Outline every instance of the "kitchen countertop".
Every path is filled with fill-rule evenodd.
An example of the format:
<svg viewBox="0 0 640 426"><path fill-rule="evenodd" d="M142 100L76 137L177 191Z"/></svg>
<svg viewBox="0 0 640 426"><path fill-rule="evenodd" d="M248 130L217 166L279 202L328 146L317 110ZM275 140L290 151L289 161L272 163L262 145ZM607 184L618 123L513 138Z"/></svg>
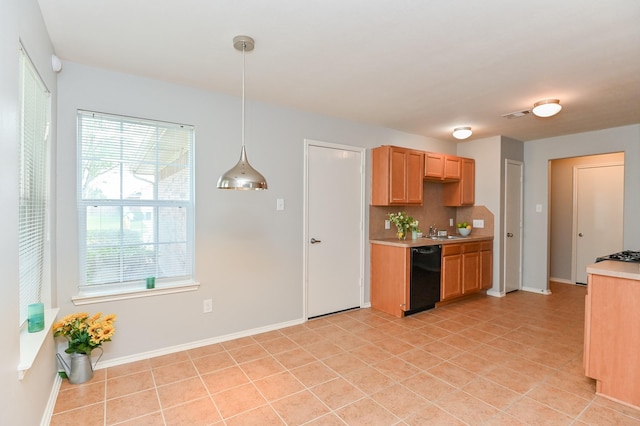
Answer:
<svg viewBox="0 0 640 426"><path fill-rule="evenodd" d="M587 274L593 274L614 277L640 281L640 263L627 262L606 260L598 263L587 265Z"/></svg>
<svg viewBox="0 0 640 426"><path fill-rule="evenodd" d="M408 248L434 245L462 243L472 242L489 241L493 240L493 236L470 235L467 237L460 237L452 238L432 239L428 237L422 237L415 240L408 238L405 240L399 240L396 238L370 239L370 244L377 244Z"/></svg>

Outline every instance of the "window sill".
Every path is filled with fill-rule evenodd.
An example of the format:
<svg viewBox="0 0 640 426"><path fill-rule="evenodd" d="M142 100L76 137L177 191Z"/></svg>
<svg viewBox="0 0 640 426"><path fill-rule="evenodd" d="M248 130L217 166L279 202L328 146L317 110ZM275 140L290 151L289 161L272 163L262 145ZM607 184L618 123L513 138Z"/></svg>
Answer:
<svg viewBox="0 0 640 426"><path fill-rule="evenodd" d="M80 294L72 297L72 302L77 306L103 302L131 299L170 294L179 293L198 290L200 285L199 282L191 282L187 283L175 283L167 286L159 287L152 289L139 289L127 291L126 292L120 291L116 293L84 294Z"/></svg>
<svg viewBox="0 0 640 426"><path fill-rule="evenodd" d="M18 379L21 380L23 379L27 370L32 366L35 359L47 336L50 336L51 329L55 319L59 311L59 308L45 310L45 326L42 331L34 333L29 333L26 322L21 328L20 333L20 361L18 367Z"/></svg>

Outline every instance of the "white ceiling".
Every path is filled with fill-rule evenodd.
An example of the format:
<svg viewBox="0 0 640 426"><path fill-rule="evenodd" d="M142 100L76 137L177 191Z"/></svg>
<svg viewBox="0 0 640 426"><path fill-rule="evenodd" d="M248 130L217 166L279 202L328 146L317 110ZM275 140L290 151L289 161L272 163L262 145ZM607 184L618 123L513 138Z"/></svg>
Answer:
<svg viewBox="0 0 640 426"><path fill-rule="evenodd" d="M455 126L468 125L475 131L471 139L502 135L525 141L624 125L640 123L640 1L636 0L481 0L54 0L38 0L56 53L61 59L240 96L241 86L242 54L233 48L232 40L235 35L249 35L257 41L255 51L246 54L246 84L247 98L452 141L451 131ZM503 119L502 114L530 108L535 101L547 98L559 98L564 107L558 116L544 120L530 115L516 119Z"/></svg>

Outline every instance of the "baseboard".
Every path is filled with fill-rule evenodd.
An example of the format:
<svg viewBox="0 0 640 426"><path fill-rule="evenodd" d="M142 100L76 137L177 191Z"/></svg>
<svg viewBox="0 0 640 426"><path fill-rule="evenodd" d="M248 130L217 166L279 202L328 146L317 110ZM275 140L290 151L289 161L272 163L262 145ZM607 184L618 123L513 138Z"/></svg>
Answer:
<svg viewBox="0 0 640 426"><path fill-rule="evenodd" d="M160 349L102 361L94 368L97 370L107 368L124 364L179 352L244 337L255 335L288 327L301 324L306 321L302 318L294 320L275 324L263 327L260 327L239 332L202 340Z"/></svg>
<svg viewBox="0 0 640 426"><path fill-rule="evenodd" d="M62 379L59 374L56 373L56 376L54 380L47 404L43 413L40 425L42 426L46 426L50 425L60 387L61 387Z"/></svg>
<svg viewBox="0 0 640 426"><path fill-rule="evenodd" d="M559 278L550 277L549 280L550 281L566 284L577 284L573 281Z"/></svg>
<svg viewBox="0 0 640 426"><path fill-rule="evenodd" d="M505 297L505 293L504 292L496 291L492 290L494 289L490 289L485 293L489 296L496 297Z"/></svg>
<svg viewBox="0 0 640 426"><path fill-rule="evenodd" d="M371 308L371 304L369 301L368 303L364 303L362 307L363 308Z"/></svg>
<svg viewBox="0 0 640 426"><path fill-rule="evenodd" d="M548 289L543 289L531 287L524 286L520 289L523 291L525 291L539 294L548 295L552 294L550 290Z"/></svg>

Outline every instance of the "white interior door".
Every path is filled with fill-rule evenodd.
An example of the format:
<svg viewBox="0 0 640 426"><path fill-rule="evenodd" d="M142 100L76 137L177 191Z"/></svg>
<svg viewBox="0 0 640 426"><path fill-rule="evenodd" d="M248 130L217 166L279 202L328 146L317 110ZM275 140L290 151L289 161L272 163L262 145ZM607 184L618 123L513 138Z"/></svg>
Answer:
<svg viewBox="0 0 640 426"><path fill-rule="evenodd" d="M507 159L505 171L505 212L504 245L504 281L505 293L521 289L522 263L522 239L523 183L522 179L523 171L523 163Z"/></svg>
<svg viewBox="0 0 640 426"><path fill-rule="evenodd" d="M364 149L312 141L305 141L306 155L306 206L305 259L307 318L313 317L361 306L363 296L362 291L364 263L363 219L364 215Z"/></svg>
<svg viewBox="0 0 640 426"><path fill-rule="evenodd" d="M574 269L573 274L575 283L587 283L586 265L594 263L597 257L617 252L623 250L624 164L617 164L575 166L574 171L574 261Z"/></svg>

